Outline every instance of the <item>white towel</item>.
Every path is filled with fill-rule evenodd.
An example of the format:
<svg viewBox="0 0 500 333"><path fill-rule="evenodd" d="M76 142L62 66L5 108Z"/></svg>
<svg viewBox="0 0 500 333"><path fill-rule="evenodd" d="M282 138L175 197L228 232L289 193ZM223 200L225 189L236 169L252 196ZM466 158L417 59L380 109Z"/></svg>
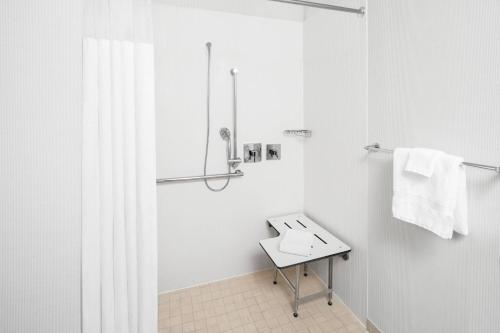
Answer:
<svg viewBox="0 0 500 333"><path fill-rule="evenodd" d="M435 233L446 240L452 238L453 231L466 235L468 234L466 181L465 170L462 164L462 158L442 153L436 158L433 169L432 176L428 178L416 173L405 170L410 154L410 149L399 148L394 151L393 180L393 216L403 221L417 225Z"/></svg>
<svg viewBox="0 0 500 333"><path fill-rule="evenodd" d="M280 251L283 252L298 255L306 256L310 256L312 253L314 237L312 233L305 231L290 229L288 229L280 243Z"/></svg>
<svg viewBox="0 0 500 333"><path fill-rule="evenodd" d="M408 160L406 164L405 170L411 172L417 173L426 177L431 177L433 173L435 164L438 159L443 153L441 151L423 148L414 148L409 150L409 155Z"/></svg>

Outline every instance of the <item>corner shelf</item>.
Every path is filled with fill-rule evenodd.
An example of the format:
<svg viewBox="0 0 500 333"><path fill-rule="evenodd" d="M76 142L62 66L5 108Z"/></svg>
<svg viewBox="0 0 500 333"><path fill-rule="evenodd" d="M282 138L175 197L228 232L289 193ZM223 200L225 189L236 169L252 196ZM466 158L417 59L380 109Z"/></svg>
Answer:
<svg viewBox="0 0 500 333"><path fill-rule="evenodd" d="M312 132L311 130L299 129L295 129L293 130L284 130L283 133L286 136L295 136L306 137L310 137L312 136Z"/></svg>

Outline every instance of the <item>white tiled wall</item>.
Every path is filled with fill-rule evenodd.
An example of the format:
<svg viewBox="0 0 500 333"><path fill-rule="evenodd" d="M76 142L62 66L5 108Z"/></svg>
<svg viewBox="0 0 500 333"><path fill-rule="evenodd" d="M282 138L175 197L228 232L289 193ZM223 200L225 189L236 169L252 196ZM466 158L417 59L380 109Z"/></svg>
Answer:
<svg viewBox="0 0 500 333"><path fill-rule="evenodd" d="M213 58L212 79L212 129L208 173L226 173L225 144L219 136L219 127L226 126L232 129L232 79L229 71L233 67L239 68L238 85L239 106L238 125L238 152L242 158L244 143L281 143L282 159L278 161L263 161L259 163L240 165L245 177L233 179L225 191L218 193L208 191L202 181L158 186L159 270L159 284L160 292L189 286L254 271L271 265L258 244L259 240L270 236L265 217L302 210L303 200L303 140L282 136L283 129L301 128L303 123L302 103L302 22L291 21L188 8L175 7L156 3L154 12L156 61L157 139L158 177L202 175L206 129L206 72L207 54L205 43L211 40Z"/></svg>

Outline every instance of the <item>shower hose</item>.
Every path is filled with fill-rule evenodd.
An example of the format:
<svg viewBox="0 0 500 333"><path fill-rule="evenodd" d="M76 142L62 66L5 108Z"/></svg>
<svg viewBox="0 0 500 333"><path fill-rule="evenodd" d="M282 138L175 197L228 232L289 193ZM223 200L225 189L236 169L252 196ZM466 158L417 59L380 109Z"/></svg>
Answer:
<svg viewBox="0 0 500 333"><path fill-rule="evenodd" d="M207 169L208 153L210 137L210 99L211 91L210 93L211 83L211 43L209 42L205 45L207 46L208 56L207 79L207 98L206 102L207 118L206 141L205 149L204 166L204 176L208 175L207 174ZM218 188L214 188L209 185L207 179L204 179L204 183L208 189L214 192L219 192L224 190L229 184L230 180L230 176L228 176L225 183L222 187ZM230 172L230 166L227 162L228 170L228 175ZM227 140L227 149L229 149L230 142Z"/></svg>

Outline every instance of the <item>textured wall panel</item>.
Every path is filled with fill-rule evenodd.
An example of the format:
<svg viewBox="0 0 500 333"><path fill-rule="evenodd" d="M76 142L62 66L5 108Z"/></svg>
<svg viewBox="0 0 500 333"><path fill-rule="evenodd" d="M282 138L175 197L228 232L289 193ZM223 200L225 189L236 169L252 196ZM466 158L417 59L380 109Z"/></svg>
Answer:
<svg viewBox="0 0 500 333"><path fill-rule="evenodd" d="M305 187L305 212L351 246L353 250L350 261L336 259L334 265L334 290L364 323L366 316L366 257L367 234L366 217L366 165L362 148L366 140L366 18L351 14L322 10L309 10L304 26L304 127L313 131L312 137L306 140L304 149ZM314 266L326 282L327 261ZM351 6L362 5L351 2Z"/></svg>
<svg viewBox="0 0 500 333"><path fill-rule="evenodd" d="M81 34L81 10L80 1L66 1L62 0L36 1L2 0L0 4L0 332L11 333L41 332L46 333L71 333L80 331L80 193L81 189L80 154L80 136Z"/></svg>
<svg viewBox="0 0 500 333"><path fill-rule="evenodd" d="M369 142L377 141L386 147L409 146L421 146L439 149L465 157L467 161L500 164L500 21L500 2L493 0L482 1L464 0L456 1L408 0L404 1L377 0L369 2ZM500 332L500 271L499 266L500 244L500 178L491 172L467 168L468 183L470 235L465 237L456 235L453 240L443 240L431 233L412 225L399 222L391 217L392 160L390 155L372 154L367 161L369 169L368 194L368 257L369 295L368 318L386 333L478 333Z"/></svg>

